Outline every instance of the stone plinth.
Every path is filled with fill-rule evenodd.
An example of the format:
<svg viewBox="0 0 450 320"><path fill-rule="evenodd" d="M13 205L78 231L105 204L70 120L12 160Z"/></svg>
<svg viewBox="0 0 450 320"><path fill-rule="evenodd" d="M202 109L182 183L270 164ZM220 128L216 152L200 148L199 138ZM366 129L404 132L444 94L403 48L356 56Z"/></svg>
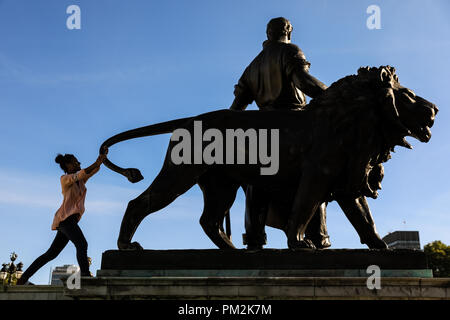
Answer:
<svg viewBox="0 0 450 320"><path fill-rule="evenodd" d="M64 295L64 286L42 285L13 286L4 286L0 285L0 300L71 300L74 298Z"/></svg>
<svg viewBox="0 0 450 320"><path fill-rule="evenodd" d="M251 299L260 300L314 300L327 299L350 300L379 300L404 299L413 300L436 299L450 299L450 278L441 279L435 278L428 279L412 278L381 278L381 290L368 290L365 278L295 277L262 277L258 278L234 277L126 277L98 277L100 278L82 279L80 290L71 290L65 289L65 295L75 299L129 300L152 299L199 300L247 300Z"/></svg>
<svg viewBox="0 0 450 320"><path fill-rule="evenodd" d="M125 251L111 250L103 253L101 269L97 272L97 276L150 277L295 277L367 277L367 268L372 265L378 266L381 270L381 276L388 277L432 277L432 272L427 267L427 261L424 252L416 250L349 250L345 249L337 250L305 250L297 251L268 249L256 251L238 250L224 250L213 249L209 250L159 250Z"/></svg>
<svg viewBox="0 0 450 320"><path fill-rule="evenodd" d="M248 299L269 300L317 300L326 299L349 300L380 300L401 299L416 300L439 299L450 300L450 278L381 278L381 290L368 290L365 278L295 277L282 277L278 278L268 277L253 278L237 277L120 277L98 277L96 278L82 278L80 290L70 290L62 286L47 286L43 285L29 286L0 287L0 300L69 300L73 299L94 300L133 300L143 299L156 300L165 299L176 300L180 299L193 300L244 300Z"/></svg>
<svg viewBox="0 0 450 320"><path fill-rule="evenodd" d="M255 299L261 300L324 299L418 299L450 299L450 278L432 278L432 273L428 268L425 254L421 251L409 250L308 250L297 251L264 249L260 251L233 250L225 251L214 249L212 250L159 250L125 251L110 250L103 253L102 265L95 278L81 278L81 289L70 290L66 286L57 288L41 288L37 286L8 288L0 293L0 299L47 299L129 300L140 299L234 300ZM381 268L380 289L369 289L367 285L367 266L376 265Z"/></svg>

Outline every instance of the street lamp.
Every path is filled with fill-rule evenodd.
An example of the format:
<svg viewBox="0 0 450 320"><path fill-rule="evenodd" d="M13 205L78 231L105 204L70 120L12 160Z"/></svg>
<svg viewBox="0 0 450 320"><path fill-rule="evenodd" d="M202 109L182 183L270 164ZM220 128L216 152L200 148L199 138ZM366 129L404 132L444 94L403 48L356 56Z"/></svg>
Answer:
<svg viewBox="0 0 450 320"><path fill-rule="evenodd" d="M10 257L11 262L7 264L5 263L2 264L2 268L0 272L0 279L3 285L16 285L17 281L21 277L23 272L22 270L23 266L22 262L18 263L17 266L13 263L17 258L17 253L13 252Z"/></svg>

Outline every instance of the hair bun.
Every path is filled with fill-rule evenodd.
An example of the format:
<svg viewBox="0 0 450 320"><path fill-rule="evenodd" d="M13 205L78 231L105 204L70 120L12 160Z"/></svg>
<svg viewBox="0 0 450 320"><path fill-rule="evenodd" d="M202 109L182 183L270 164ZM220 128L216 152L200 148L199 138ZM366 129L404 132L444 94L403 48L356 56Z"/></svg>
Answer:
<svg viewBox="0 0 450 320"><path fill-rule="evenodd" d="M55 159L55 162L59 164L63 163L64 161L64 156L62 154L58 154Z"/></svg>

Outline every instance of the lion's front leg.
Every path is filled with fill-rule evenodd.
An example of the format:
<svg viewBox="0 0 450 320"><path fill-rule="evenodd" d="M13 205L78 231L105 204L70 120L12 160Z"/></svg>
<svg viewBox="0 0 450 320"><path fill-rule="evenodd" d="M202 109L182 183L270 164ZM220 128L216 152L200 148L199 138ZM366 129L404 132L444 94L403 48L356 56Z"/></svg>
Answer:
<svg viewBox="0 0 450 320"><path fill-rule="evenodd" d="M361 197L354 199L341 199L337 201L343 211L351 223L354 227L360 237L361 244L365 244L371 249L386 249L387 247L386 243L384 242L378 234L366 199L363 195Z"/></svg>
<svg viewBox="0 0 450 320"><path fill-rule="evenodd" d="M304 239L305 232L309 222L319 207L324 201L326 193L328 189L328 181L327 176L323 174L316 169L306 168L302 177L294 199L291 215L288 220L287 228L288 246L289 248L294 250L304 248L315 248L314 244L311 241Z"/></svg>

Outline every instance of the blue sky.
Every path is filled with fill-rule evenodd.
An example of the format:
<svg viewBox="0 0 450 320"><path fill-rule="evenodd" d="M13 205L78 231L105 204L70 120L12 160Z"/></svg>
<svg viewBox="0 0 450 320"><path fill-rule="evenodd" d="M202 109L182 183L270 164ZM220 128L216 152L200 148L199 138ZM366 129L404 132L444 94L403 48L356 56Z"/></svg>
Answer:
<svg viewBox="0 0 450 320"><path fill-rule="evenodd" d="M450 218L448 206L450 195L448 161L450 154L449 103L450 5L449 1L325 1L258 1L254 0L186 1L100 1L55 0L51 1L0 0L0 261L7 262L11 251L16 251L26 267L48 248L55 234L50 228L53 216L62 201L59 179L62 172L53 161L57 153L74 153L85 167L95 160L100 144L110 136L131 128L229 107L233 99L233 87L245 68L258 53L265 38L265 27L271 17L286 16L294 26L292 41L301 47L312 64L310 72L328 85L344 76L355 73L360 66L392 65L396 67L400 82L440 107L430 143L425 144L409 139L415 150L399 149L385 166L386 175L379 198L369 202L381 237L394 230L419 230L422 245L437 239L450 245ZM80 225L89 243L88 253L93 259L92 271L99 269L103 250L115 249L122 216L128 202L147 188L161 167L169 136L164 135L121 143L110 149L109 159L122 166L139 168L146 179L132 185L123 177L104 167L89 183L85 214ZM148 249L189 248L215 248L198 224L203 205L202 194L196 185L171 205L143 221L134 238ZM328 208L328 226L333 248L363 248L356 233L339 208L333 202ZM76 263L74 246L70 243L59 257L42 268L31 280L37 283L47 284L50 267ZM241 190L232 210L233 239L236 245L242 247L244 199ZM66 8L73 3L81 7L81 30L68 30ZM372 4L381 6L381 30L368 30L366 8ZM268 228L268 247L286 248L286 239L281 231Z"/></svg>

